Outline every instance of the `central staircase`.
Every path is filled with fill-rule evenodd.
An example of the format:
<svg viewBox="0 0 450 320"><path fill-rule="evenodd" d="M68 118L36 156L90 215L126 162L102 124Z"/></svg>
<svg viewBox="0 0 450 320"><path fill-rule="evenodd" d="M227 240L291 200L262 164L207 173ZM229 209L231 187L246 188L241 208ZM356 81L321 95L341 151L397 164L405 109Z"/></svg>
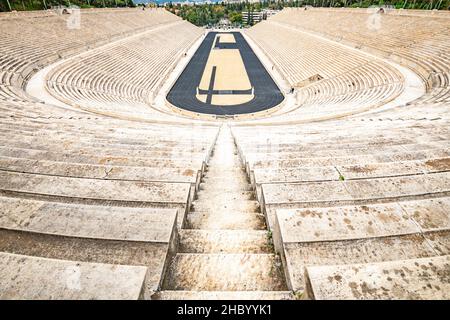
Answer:
<svg viewBox="0 0 450 320"><path fill-rule="evenodd" d="M233 299L237 300L254 299L293 299L292 293L287 289L280 259L274 253L270 237L265 225L265 221L239 158L229 127L222 126L206 173L202 180L198 194L187 217L184 229L180 230L178 251L170 265L162 286L162 290L154 295L153 299Z"/></svg>

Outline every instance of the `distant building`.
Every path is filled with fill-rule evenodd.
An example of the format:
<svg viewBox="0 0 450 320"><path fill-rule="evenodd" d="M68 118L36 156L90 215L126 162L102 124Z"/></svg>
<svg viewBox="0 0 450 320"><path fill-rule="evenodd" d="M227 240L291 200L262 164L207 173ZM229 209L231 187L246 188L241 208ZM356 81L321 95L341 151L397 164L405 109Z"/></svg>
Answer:
<svg viewBox="0 0 450 320"><path fill-rule="evenodd" d="M231 26L231 23L229 19L225 19L223 18L218 22L217 27L222 28L227 28Z"/></svg>
<svg viewBox="0 0 450 320"><path fill-rule="evenodd" d="M242 20L244 25L253 25L261 21L262 19L262 12L250 11L242 11Z"/></svg>
<svg viewBox="0 0 450 320"><path fill-rule="evenodd" d="M177 5L184 6L192 6L196 3L194 2L192 2L187 0L185 1L172 2L171 1L172 5L177 6ZM166 2L165 1L164 6L168 6L170 2Z"/></svg>
<svg viewBox="0 0 450 320"><path fill-rule="evenodd" d="M270 17L279 12L279 10L262 9L264 10L260 11L242 11L242 14L243 24L249 25L253 25L263 20L265 20Z"/></svg>
<svg viewBox="0 0 450 320"><path fill-rule="evenodd" d="M274 15L280 11L280 10L264 9L262 10L263 18L262 20L265 20L270 17Z"/></svg>
<svg viewBox="0 0 450 320"><path fill-rule="evenodd" d="M220 2L227 3L243 3L247 2L250 3L254 3L261 2L261 0L225 0Z"/></svg>

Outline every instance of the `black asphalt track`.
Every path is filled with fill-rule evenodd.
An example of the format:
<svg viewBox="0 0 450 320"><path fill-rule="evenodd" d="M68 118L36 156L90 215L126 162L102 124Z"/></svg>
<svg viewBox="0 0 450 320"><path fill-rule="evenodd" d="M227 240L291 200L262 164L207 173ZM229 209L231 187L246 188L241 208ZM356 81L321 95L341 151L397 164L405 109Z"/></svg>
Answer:
<svg viewBox="0 0 450 320"><path fill-rule="evenodd" d="M229 115L251 113L265 110L273 107L279 104L283 101L284 97L279 89L271 77L240 32L232 32L237 43L232 43L220 44L220 48L235 48L239 49L251 84L254 88L254 97L251 101L241 104L229 106L219 106L210 104L210 93L206 103L199 101L196 97L196 89L199 85L215 36L218 32L209 32L167 95L167 100L172 104L183 109L198 113L221 115Z"/></svg>

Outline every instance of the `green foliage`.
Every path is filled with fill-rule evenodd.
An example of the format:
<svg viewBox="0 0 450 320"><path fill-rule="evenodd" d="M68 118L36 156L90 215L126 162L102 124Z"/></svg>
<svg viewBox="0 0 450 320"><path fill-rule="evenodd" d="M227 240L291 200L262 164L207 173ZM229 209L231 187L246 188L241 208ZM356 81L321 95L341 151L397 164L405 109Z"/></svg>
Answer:
<svg viewBox="0 0 450 320"><path fill-rule="evenodd" d="M132 0L9 0L9 5L8 7L8 0L0 0L0 12L9 11L9 6L10 6L12 10L20 11L33 10L42 10L49 9L52 7L63 5L66 6L74 5L83 8L106 7L134 7L135 5Z"/></svg>
<svg viewBox="0 0 450 320"><path fill-rule="evenodd" d="M273 9L280 10L285 7L301 7L307 5L317 7L357 7L366 8L370 6L380 6L382 5L391 6L398 9L402 8L409 9L423 9L427 10L431 9L450 10L450 0L353 0L292 0L284 1L264 0L259 3L239 3L225 4L221 3L190 6L175 6L171 4L167 7L170 11L199 26L216 23L222 18L227 18L233 23L240 24L242 20L240 19L238 14L245 10L259 11L261 9ZM128 6L135 7L133 0L9 0L10 5L12 10L22 11L25 10L40 10L60 5L76 5L81 8L104 7L123 7ZM0 0L0 12L9 11L8 0L4 0Z"/></svg>
<svg viewBox="0 0 450 320"><path fill-rule="evenodd" d="M265 1L260 3L221 3L223 2L212 4L196 4L192 6L182 6L178 4L169 3L166 9L188 21L198 26L213 25L218 23L222 18L227 19L233 24L238 26L242 24L243 17L242 16L242 11L259 11L265 8L280 9L283 7L282 2L277 3Z"/></svg>
<svg viewBox="0 0 450 320"><path fill-rule="evenodd" d="M308 5L316 7L338 7L367 8L371 6L386 6L393 7L398 9L402 8L409 9L431 9L450 10L450 0L391 0L393 1L385 0L299 0L295 1L283 2L285 7L296 7L301 6Z"/></svg>
<svg viewBox="0 0 450 320"><path fill-rule="evenodd" d="M305 293L304 291L294 291L294 296L296 300L300 300L304 299Z"/></svg>
<svg viewBox="0 0 450 320"><path fill-rule="evenodd" d="M167 9L173 13L194 24L198 26L213 25L219 22L223 18L227 18L228 10L224 5L218 4L197 5L189 6L173 5L171 2L167 8Z"/></svg>
<svg viewBox="0 0 450 320"><path fill-rule="evenodd" d="M274 251L273 235L271 230L270 229L267 233L267 247L269 251Z"/></svg>
<svg viewBox="0 0 450 320"><path fill-rule="evenodd" d="M231 12L228 16L231 23L240 24L242 24L242 14L238 12Z"/></svg>
<svg viewBox="0 0 450 320"><path fill-rule="evenodd" d="M301 7L307 5L317 7L357 7L366 8L372 6L383 6L381 5L391 6L396 8L415 9L431 9L450 10L450 0L391 0L393 1L387 0L291 0L289 1L265 1L261 3L261 8L281 9L284 7Z"/></svg>
<svg viewBox="0 0 450 320"><path fill-rule="evenodd" d="M216 24L223 18L227 19L233 24L238 25L242 25L242 11L259 11L262 9L271 9L280 10L286 7L300 7L304 6L325 7L355 7L366 8L372 6L389 6L397 8L414 9L450 9L450 0L395 0L391 1L387 0L300 0L278 1L265 1L254 3L245 2L239 3L234 3L196 4L192 6L187 6L175 5L171 3L166 7L166 9L188 21L198 26L212 25ZM248 24L253 25L252 20Z"/></svg>

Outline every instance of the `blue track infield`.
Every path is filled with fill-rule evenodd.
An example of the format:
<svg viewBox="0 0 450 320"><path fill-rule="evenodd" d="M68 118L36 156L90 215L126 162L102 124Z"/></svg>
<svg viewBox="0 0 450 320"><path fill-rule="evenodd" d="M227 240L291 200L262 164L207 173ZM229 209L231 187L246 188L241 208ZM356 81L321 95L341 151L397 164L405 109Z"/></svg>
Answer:
<svg viewBox="0 0 450 320"><path fill-rule="evenodd" d="M254 89L254 98L250 101L242 104L225 106L211 105L210 95L206 103L199 101L196 97L196 90L200 83L203 73L215 36L218 32L209 32L167 95L167 100L172 104L179 108L198 113L221 115L231 115L251 113L257 112L269 109L279 104L283 101L284 97L280 90L240 32L230 32L235 36L236 43L219 44L221 48L234 48L239 49L251 84ZM218 94L211 90L210 94Z"/></svg>

